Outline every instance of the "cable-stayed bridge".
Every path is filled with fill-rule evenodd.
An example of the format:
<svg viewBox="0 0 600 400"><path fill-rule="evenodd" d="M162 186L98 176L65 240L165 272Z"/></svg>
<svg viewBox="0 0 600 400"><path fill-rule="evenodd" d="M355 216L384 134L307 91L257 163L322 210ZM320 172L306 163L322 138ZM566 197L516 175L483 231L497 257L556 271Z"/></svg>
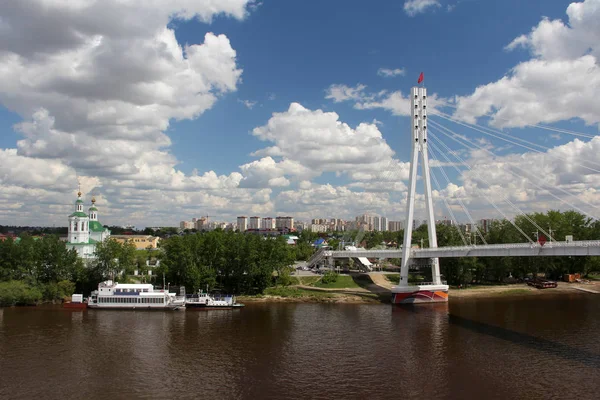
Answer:
<svg viewBox="0 0 600 400"><path fill-rule="evenodd" d="M517 205L524 200L493 179L499 175L493 168L482 169L473 154L477 154L479 159L492 164L499 156L491 151L490 141L501 141L513 148L520 148L544 160L541 170L519 160L519 155L515 155L513 162L506 163L500 172L511 179L513 185L527 185L527 190L538 196L559 203L584 215L591 220L599 219L589 211L597 209L581 193L581 184L577 192L572 192L573 184L563 187L554 180L548 181L546 172L563 166L573 174L600 173L600 165L593 156L586 159L574 159L563 153L495 128L466 121L439 110L454 105L446 103L440 105L437 99L434 107L427 108L427 90L423 87L412 87L411 92L411 139L412 147L403 246L399 249L369 250L357 249L339 251L319 250L309 261L309 265L323 264L332 266L334 258L398 258L402 260L399 285L392 288L394 303L406 303L448 301L448 286L442 283L438 259L452 257L505 257L570 256L600 256L600 240L584 241L556 241L551 227L541 226ZM444 168L453 168L459 177L468 176L472 182L469 195L484 199L505 220L509 222L524 242L504 244L487 244L485 231L479 228L467 206L469 196L452 194L443 197L444 188L435 172L440 173L448 187L454 183ZM438 247L433 206L434 202L432 183L437 187L436 200L443 203L453 223L458 226L457 213L462 211L473 228L473 233L481 245L471 245L471 237L458 230L463 246ZM429 248L412 248L412 232L416 201L424 198ZM431 266L433 283L425 286L408 286L408 269L414 264ZM536 124L527 127L549 131L553 133L591 139L595 136L569 130ZM418 196L416 190L418 160L422 163L422 180L424 184L424 196ZM478 141L452 130L454 126L471 130L482 136ZM390 170L384 178L389 181L393 181L394 170ZM520 217L522 223L518 225L511 215Z"/></svg>
<svg viewBox="0 0 600 400"><path fill-rule="evenodd" d="M409 253L411 259L448 258L475 257L532 257L539 256L543 257L554 256L600 256L600 240L598 241L591 241L549 242L544 245L537 243L491 244L486 245L454 246L431 248L412 248ZM319 250L308 264L313 265L323 260L330 258L370 258L387 259L402 258L402 249L378 249L372 250L358 249L356 250Z"/></svg>

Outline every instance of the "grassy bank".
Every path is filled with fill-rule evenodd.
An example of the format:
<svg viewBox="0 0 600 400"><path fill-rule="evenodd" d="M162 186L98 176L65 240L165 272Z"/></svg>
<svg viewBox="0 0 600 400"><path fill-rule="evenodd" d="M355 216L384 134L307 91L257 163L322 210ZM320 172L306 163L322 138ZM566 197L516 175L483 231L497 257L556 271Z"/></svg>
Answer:
<svg viewBox="0 0 600 400"><path fill-rule="evenodd" d="M276 296L286 298L314 297L317 298L330 298L333 296L327 292L312 291L300 288L278 286L265 289L264 295L269 296Z"/></svg>
<svg viewBox="0 0 600 400"><path fill-rule="evenodd" d="M292 276L291 279L291 284L294 285L312 286L316 283L321 280L321 276Z"/></svg>
<svg viewBox="0 0 600 400"><path fill-rule="evenodd" d="M334 289L353 288L358 288L360 287L355 281L352 276L338 275L334 282L324 283L320 280L314 283L312 286L320 288Z"/></svg>

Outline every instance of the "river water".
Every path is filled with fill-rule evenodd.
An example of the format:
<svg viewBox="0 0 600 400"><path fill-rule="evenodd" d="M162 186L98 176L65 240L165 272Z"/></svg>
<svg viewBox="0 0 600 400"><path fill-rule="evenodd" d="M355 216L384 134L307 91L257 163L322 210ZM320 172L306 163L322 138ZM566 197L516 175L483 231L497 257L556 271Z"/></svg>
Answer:
<svg viewBox="0 0 600 400"><path fill-rule="evenodd" d="M600 398L600 295L569 295L490 299L453 299L447 304L394 307L390 305L312 304L248 304L244 310L162 312L89 310L68 311L58 307L0 308L0 399L136 399L140 398L225 399L414 399L418 398L457 399L564 399L568 398L589 399Z"/></svg>

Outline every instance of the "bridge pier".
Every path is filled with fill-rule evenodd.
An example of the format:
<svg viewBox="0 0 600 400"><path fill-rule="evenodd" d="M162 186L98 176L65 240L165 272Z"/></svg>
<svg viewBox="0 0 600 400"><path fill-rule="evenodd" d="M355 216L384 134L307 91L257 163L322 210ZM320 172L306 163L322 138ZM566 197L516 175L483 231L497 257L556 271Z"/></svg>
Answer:
<svg viewBox="0 0 600 400"><path fill-rule="evenodd" d="M427 113L426 109L427 99L427 92L425 87L412 87L411 92L411 137L412 149L407 201L406 222L404 234L400 280L399 285L392 287L392 303L397 304L435 302L448 302L448 286L442 283L440 274L438 258L431 258L432 279L433 283L426 285L408 286L408 275L409 265L411 261L412 233L416 193L416 186L419 154L422 160L422 173L425 186L425 194L429 242L429 248L437 248L437 241L428 158L427 131Z"/></svg>
<svg viewBox="0 0 600 400"><path fill-rule="evenodd" d="M441 282L439 274L437 283L434 274L436 267L439 272L438 258L418 259L414 259L410 258L408 265L407 270L412 266L418 266L418 268L432 268L432 274L433 282L428 282L417 285L408 285L408 280L406 285L401 284L392 287L392 304L398 304L434 303L448 301L448 291L449 287Z"/></svg>

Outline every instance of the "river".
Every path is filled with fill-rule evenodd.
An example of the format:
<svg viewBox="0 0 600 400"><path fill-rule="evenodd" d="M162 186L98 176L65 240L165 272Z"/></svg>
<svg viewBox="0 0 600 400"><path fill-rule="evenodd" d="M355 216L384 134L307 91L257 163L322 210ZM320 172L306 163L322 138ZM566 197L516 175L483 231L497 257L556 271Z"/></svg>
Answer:
<svg viewBox="0 0 600 400"><path fill-rule="evenodd" d="M161 312L88 310L68 311L58 307L0 308L0 399L140 399L144 398L219 399L456 399L534 399L597 398L600 391L600 296L583 294L488 299L455 299L446 304L397 307L385 305L254 303L242 310Z"/></svg>

